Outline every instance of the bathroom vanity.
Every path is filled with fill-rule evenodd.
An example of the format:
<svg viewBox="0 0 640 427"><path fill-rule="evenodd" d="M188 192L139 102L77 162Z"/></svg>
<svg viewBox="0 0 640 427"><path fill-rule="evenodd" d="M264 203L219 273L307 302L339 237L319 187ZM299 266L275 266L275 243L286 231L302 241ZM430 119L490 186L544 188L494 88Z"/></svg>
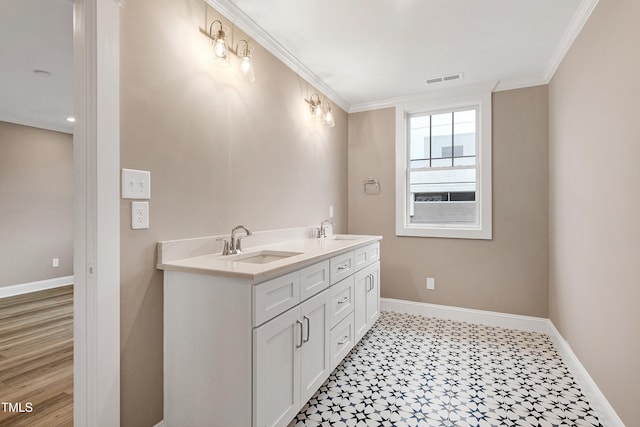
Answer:
<svg viewBox="0 0 640 427"><path fill-rule="evenodd" d="M157 267L164 270L164 420L167 427L222 426L286 426L327 378L331 372L370 328L379 316L380 281L379 236L338 235L331 238L296 237L247 249L244 253L226 256L213 253L197 255L212 247L213 241L201 240L189 249L178 248L181 242L159 242Z"/></svg>

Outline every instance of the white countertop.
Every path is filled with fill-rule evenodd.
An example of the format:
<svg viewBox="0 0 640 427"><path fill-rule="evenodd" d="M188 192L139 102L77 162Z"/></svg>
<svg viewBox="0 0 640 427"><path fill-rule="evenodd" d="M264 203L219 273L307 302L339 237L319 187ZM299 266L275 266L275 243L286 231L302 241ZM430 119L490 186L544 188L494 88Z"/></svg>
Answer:
<svg viewBox="0 0 640 427"><path fill-rule="evenodd" d="M246 279L257 282L292 271L344 252L381 240L382 236L358 235L336 235L325 239L307 238L292 240L250 248L243 252L242 258L246 258L250 254L264 251L287 252L299 252L300 254L262 264L256 264L237 261L239 255L232 255L210 254L158 263L157 268L163 270L205 274L216 275L233 278Z"/></svg>

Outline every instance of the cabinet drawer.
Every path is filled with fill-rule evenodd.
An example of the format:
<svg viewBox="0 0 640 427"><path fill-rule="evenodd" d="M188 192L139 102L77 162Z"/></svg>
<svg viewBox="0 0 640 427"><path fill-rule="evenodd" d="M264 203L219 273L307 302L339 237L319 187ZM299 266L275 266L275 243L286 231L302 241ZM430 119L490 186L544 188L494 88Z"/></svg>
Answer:
<svg viewBox="0 0 640 427"><path fill-rule="evenodd" d="M254 303L253 318L253 326L259 325L294 306L300 302L300 270L265 282L257 284L253 286L253 299Z"/></svg>
<svg viewBox="0 0 640 427"><path fill-rule="evenodd" d="M330 263L330 267L331 283L332 285L349 276L355 271L354 252L352 251L331 258Z"/></svg>
<svg viewBox="0 0 640 427"><path fill-rule="evenodd" d="M356 271L361 269L371 264L376 261L380 259L380 246L379 242L377 242L355 250L355 267Z"/></svg>
<svg viewBox="0 0 640 427"><path fill-rule="evenodd" d="M331 288L331 304L330 308L331 324L332 327L336 325L350 313L353 311L354 303L354 277L352 276L345 279Z"/></svg>
<svg viewBox="0 0 640 427"><path fill-rule="evenodd" d="M354 346L354 315L351 313L331 330L331 370L333 371Z"/></svg>
<svg viewBox="0 0 640 427"><path fill-rule="evenodd" d="M301 302L329 287L330 283L329 260L325 260L325 261L312 265L301 270L301 284L300 288L301 298Z"/></svg>

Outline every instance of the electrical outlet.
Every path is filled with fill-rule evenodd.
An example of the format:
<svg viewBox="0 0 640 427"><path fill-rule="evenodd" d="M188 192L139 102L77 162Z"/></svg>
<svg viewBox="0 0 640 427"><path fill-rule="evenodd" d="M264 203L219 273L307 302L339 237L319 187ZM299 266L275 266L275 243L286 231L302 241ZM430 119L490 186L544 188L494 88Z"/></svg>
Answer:
<svg viewBox="0 0 640 427"><path fill-rule="evenodd" d="M132 229L149 229L149 202L132 202Z"/></svg>
<svg viewBox="0 0 640 427"><path fill-rule="evenodd" d="M426 289L429 290L435 290L435 278L427 277L426 280Z"/></svg>
<svg viewBox="0 0 640 427"><path fill-rule="evenodd" d="M122 168L122 198L129 199L150 199L150 172L148 171L126 169Z"/></svg>
<svg viewBox="0 0 640 427"><path fill-rule="evenodd" d="M52 259L52 267L55 268L59 267L59 258L56 258Z"/></svg>

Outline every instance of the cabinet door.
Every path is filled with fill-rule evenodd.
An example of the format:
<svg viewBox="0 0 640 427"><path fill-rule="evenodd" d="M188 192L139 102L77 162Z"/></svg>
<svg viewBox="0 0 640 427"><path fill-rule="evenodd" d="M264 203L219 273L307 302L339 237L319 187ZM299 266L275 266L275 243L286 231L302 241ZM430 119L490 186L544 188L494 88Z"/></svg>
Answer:
<svg viewBox="0 0 640 427"><path fill-rule="evenodd" d="M369 278L367 281L368 283L366 289L366 317L367 329L369 329L377 319L379 315L380 293L380 263L377 262L367 269Z"/></svg>
<svg viewBox="0 0 640 427"><path fill-rule="evenodd" d="M300 346L302 342L302 324L300 320L300 307L295 307L254 330L254 370L253 374L254 382L254 427L286 426L289 421L296 415L300 408Z"/></svg>
<svg viewBox="0 0 640 427"><path fill-rule="evenodd" d="M331 371L330 366L330 309L331 293L329 289L306 301L300 306L303 326L303 344L300 350L300 378L301 386L300 390L301 396L300 401L302 405L309 399L328 377Z"/></svg>
<svg viewBox="0 0 640 427"><path fill-rule="evenodd" d="M367 287L370 281L369 274L369 269L365 269L357 272L355 275L354 294L354 317L355 339L357 342L363 337L367 330Z"/></svg>

